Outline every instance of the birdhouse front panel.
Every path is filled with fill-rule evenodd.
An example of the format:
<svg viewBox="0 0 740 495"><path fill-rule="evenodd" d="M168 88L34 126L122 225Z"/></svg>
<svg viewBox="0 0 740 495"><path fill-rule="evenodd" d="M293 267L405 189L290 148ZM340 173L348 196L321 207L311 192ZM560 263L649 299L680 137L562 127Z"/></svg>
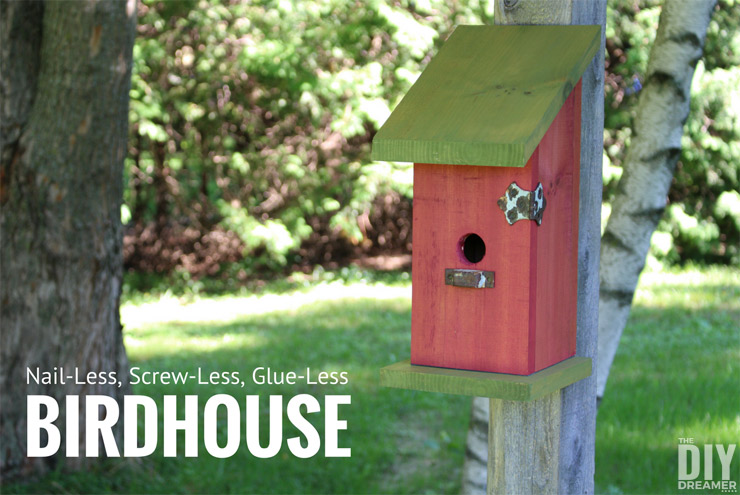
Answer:
<svg viewBox="0 0 740 495"><path fill-rule="evenodd" d="M600 26L461 26L453 33L373 139L373 159L414 162L411 364L527 375L574 356L576 341L578 215L580 144L580 77L599 47Z"/></svg>
<svg viewBox="0 0 740 495"><path fill-rule="evenodd" d="M574 355L576 331L578 198L580 147L580 84L566 101L538 147L524 168L415 164L414 177L411 364L517 374L530 374ZM523 219L510 225L498 202L512 183L524 190L535 191L540 183L546 203L540 225L534 220ZM452 270L472 270L490 274L489 286L479 280L472 280L473 287L457 285L444 277Z"/></svg>

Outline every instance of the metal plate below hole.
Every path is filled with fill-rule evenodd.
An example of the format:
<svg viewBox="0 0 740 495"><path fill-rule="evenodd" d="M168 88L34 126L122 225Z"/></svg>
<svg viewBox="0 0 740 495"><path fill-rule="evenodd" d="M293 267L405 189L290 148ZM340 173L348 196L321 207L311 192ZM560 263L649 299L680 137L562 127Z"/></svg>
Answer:
<svg viewBox="0 0 740 495"><path fill-rule="evenodd" d="M467 269L445 269L445 284L458 287L475 288L494 288L494 272L481 270Z"/></svg>

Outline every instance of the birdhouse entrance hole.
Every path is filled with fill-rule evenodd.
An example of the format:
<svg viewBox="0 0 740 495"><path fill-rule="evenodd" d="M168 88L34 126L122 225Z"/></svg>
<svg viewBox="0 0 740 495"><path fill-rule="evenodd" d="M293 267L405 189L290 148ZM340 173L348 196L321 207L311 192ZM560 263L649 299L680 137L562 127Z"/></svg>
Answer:
<svg viewBox="0 0 740 495"><path fill-rule="evenodd" d="M485 255L486 249L485 243L480 236L474 233L470 233L463 237L460 242L462 253L465 259L471 263L477 263L481 261Z"/></svg>

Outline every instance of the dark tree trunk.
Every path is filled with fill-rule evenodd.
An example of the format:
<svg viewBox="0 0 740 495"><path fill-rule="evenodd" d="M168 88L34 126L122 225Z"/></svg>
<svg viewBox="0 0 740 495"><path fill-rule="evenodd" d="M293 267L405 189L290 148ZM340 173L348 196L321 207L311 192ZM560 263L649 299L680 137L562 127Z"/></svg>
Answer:
<svg viewBox="0 0 740 495"><path fill-rule="evenodd" d="M128 386L128 370L119 317L122 268L120 207L122 200L122 170L126 147L130 77L136 15L135 0L124 2L60 2L2 1L0 9L0 123L0 201L2 209L0 216L0 308L1 312L0 353L0 456L2 476L6 479L45 471L63 458L65 395L105 394L121 400ZM26 395L41 394L54 396L60 404L60 419L55 423L62 431L62 452L51 458L26 457ZM77 367L82 375L90 371L116 372L124 385L26 385L26 369L50 370L63 366L68 373ZM67 459L67 466L79 467L85 459L84 440L80 445L80 457ZM84 406L79 419L84 426Z"/></svg>

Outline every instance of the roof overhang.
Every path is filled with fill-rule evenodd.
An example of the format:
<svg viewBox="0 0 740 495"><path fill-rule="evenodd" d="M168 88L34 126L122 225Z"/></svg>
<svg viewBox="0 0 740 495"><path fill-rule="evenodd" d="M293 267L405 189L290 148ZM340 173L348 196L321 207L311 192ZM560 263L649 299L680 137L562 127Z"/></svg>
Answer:
<svg viewBox="0 0 740 495"><path fill-rule="evenodd" d="M372 156L374 160L448 164L523 167L540 141L600 46L600 26L518 26L460 26L452 34L378 132L373 139Z"/></svg>

